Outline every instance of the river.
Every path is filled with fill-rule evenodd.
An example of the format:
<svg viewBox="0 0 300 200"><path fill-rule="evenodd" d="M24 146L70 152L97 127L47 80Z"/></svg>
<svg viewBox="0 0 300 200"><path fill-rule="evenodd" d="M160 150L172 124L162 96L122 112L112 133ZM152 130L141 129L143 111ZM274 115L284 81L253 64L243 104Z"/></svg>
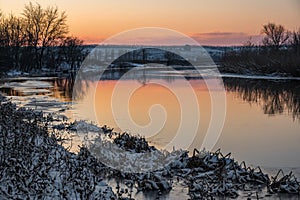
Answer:
<svg viewBox="0 0 300 200"><path fill-rule="evenodd" d="M180 103L175 93L157 82L172 86L172 90L185 91L191 86L197 101L200 118L195 137L189 143L188 149L200 148L212 118L212 105L211 94L221 92L213 89L208 89L207 84L203 78L189 78L184 80L173 75L155 76L125 79L113 78L98 80L92 80L85 83L86 90L81 92L81 97L72 99L73 88L75 77L71 75L65 78L49 77L37 77L31 78L23 77L4 79L0 83L0 92L11 98L17 105L29 107L47 112L56 112L73 120L88 120L101 125L107 125L117 131L126 131L144 136L156 147L163 148L175 137L183 116ZM231 151L233 157L239 161L246 161L247 165L260 166L266 171L272 174L279 168L283 168L287 171L293 170L298 178L300 176L299 172L300 164L300 80L279 80L266 77L253 79L249 77L234 77L228 75L222 79L225 90L225 100L226 110L224 124L212 150L220 149L226 154ZM131 95L127 103L121 105L122 99L117 100L117 104L111 104L116 96L115 92L118 85L122 86L123 90L118 90L119 93L127 92L125 88L139 87ZM161 129L157 131L155 127L149 128L144 132L139 132L137 128L132 126L132 121L141 128L149 124L161 126L161 120L165 120ZM130 121L127 115L121 115L126 105L131 118ZM189 132L179 132L182 136L189 138ZM186 109L196 109L190 105ZM122 128L118 127L121 123ZM189 83L188 87L185 82Z"/></svg>

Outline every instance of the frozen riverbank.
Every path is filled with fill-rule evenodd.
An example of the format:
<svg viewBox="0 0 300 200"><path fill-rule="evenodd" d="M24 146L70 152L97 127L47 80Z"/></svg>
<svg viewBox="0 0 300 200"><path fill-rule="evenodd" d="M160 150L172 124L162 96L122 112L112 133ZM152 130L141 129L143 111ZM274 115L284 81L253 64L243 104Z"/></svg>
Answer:
<svg viewBox="0 0 300 200"><path fill-rule="evenodd" d="M80 199L113 199L125 197L130 198L134 197L139 199L138 191L151 192L149 199L158 198L166 199L180 190L187 192L185 196L193 199L214 197L251 198L263 197L268 198L277 198L279 193L287 193L287 198L297 197L299 193L299 183L293 174L284 175L280 173L274 179L259 169L246 166L244 162L240 163L233 159L230 154L224 155L219 151L210 153L204 151L198 152L196 149L191 157L185 150L180 158L164 168L148 173L128 173L109 168L96 160L86 148L81 148L78 154L70 153L60 145L59 131L50 128L51 118L43 117L42 113L17 107L1 97L0 140L1 144L0 155L1 169L0 196L5 199L14 197L34 199L41 197L49 199L62 197ZM92 130L113 139L112 142L124 150L134 153L158 150L150 146L144 139L126 134L119 134L106 127L94 128ZM83 122L72 122L61 126L62 130L76 131L80 125L89 128L89 125ZM109 180L115 179L112 184L113 188L109 187L102 179Z"/></svg>
<svg viewBox="0 0 300 200"><path fill-rule="evenodd" d="M115 196L111 189L103 180L101 176L96 174L89 166L92 162L87 160L83 151L79 152L77 155L69 152L59 144L61 142L58 136L59 132L49 132L47 127L51 120L49 118L45 118L41 112L37 112L23 108L18 108L13 104L0 96L1 100L0 111L0 180L0 198L3 199L57 199L61 198L74 199L114 199ZM94 167L101 168L101 164Z"/></svg>

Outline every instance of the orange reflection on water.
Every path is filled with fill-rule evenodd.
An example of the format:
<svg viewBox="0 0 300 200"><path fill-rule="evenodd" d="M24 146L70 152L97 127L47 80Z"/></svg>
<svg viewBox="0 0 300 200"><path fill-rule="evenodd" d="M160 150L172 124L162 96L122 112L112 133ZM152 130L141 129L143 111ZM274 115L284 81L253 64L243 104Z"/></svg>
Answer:
<svg viewBox="0 0 300 200"><path fill-rule="evenodd" d="M99 81L97 85L95 96L95 110L98 123L104 125L104 124L114 128L118 131L128 131L134 134L139 134L144 136L157 146L162 147L168 143L176 134L180 124L181 118L181 109L180 104L175 94L167 88L158 84L151 84L142 85L130 96L128 112L130 112L130 116L135 123L140 126L146 126L151 124L151 119L152 106L160 105L164 109L166 116L164 127L159 131L154 133L157 127L150 128L145 132L134 132L135 129L131 126L130 120L124 116L113 116L113 109L117 109L127 105L126 103L127 99L124 99L124 104L112 107L112 99L114 90L118 81L114 80L110 80L108 81ZM190 109L199 109L200 114L200 118L197 138L203 138L207 129L210 119L211 105L210 98L205 82L202 80L192 80L190 83L195 93L198 103L199 108L194 108L193 105L188 105ZM123 130L117 129L119 120L128 121L128 126ZM130 88L135 80L122 81L123 86ZM180 80L173 82L179 90L184 90L188 89L181 85ZM185 129L187 133L178 133L181 134L188 134L194 130ZM161 117L160 115L154 114L152 117ZM117 91L126 93L127 91Z"/></svg>

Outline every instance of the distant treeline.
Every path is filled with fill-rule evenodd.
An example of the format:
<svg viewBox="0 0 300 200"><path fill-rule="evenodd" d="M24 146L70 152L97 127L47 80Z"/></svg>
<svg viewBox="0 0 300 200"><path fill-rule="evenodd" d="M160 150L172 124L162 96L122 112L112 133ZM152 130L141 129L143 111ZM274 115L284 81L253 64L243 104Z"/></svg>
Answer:
<svg viewBox="0 0 300 200"><path fill-rule="evenodd" d="M17 16L11 14L7 16L0 12L0 73L12 69L28 72L38 71L45 67L49 69L57 70L61 66L67 65L71 68L74 68L81 63L85 56L84 50L82 46L83 41L76 37L68 36L68 27L66 23L67 16L66 16L65 12L60 12L57 7L51 7L43 8L37 2L36 4L28 3L25 7L21 15Z"/></svg>
<svg viewBox="0 0 300 200"><path fill-rule="evenodd" d="M270 23L263 26L262 32L265 36L262 41L262 45L256 45L251 42L251 40L247 41L244 46L230 51L225 51L225 52L221 60L221 72L244 74L258 74L260 75L273 74L291 76L300 76L300 30L291 32L287 30L281 25L277 25L273 23Z"/></svg>
<svg viewBox="0 0 300 200"><path fill-rule="evenodd" d="M65 12L60 12L57 7L52 7L42 8L40 4L36 3L34 4L30 3L25 6L23 11L20 16L11 15L5 15L0 12L0 75L4 72L11 70L16 70L26 72L39 72L43 70L52 71L61 71L65 69L72 70L76 70L81 64L89 51L89 48L83 45L83 41L76 37L68 35L68 26L66 23L67 17ZM261 45L252 44L251 40L246 42L244 46L233 48L228 47L222 48L217 47L220 51L225 53L216 55L211 52L211 56L220 66L220 72L247 74L275 74L293 76L300 76L300 30L291 32L287 30L281 25L277 25L273 23L268 23L262 27L262 32L265 36L262 41ZM114 57L112 50L110 57Z"/></svg>

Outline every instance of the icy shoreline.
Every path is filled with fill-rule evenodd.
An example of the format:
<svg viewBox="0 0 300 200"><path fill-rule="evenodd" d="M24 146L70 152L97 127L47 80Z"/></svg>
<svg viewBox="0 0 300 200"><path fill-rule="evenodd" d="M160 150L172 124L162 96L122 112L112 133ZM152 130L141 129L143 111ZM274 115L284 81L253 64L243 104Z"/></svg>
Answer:
<svg viewBox="0 0 300 200"><path fill-rule="evenodd" d="M85 158L86 154L82 149L77 155L69 152L59 144L60 140L57 136L57 132L49 132L47 126L51 120L43 115L41 112L36 112L32 110L23 108L17 108L16 105L6 100L4 97L0 96L0 111L1 109L0 123L0 199L41 199L56 199L60 198L75 199L117 199L111 188L103 180L102 176L96 174L97 170L92 170L90 166L93 162ZM97 169L103 167L99 164L93 168Z"/></svg>
<svg viewBox="0 0 300 200"><path fill-rule="evenodd" d="M64 197L70 199L115 199L130 198L134 197L133 192L146 191L155 191L152 198L157 198L177 188L186 188L191 199L222 197L231 197L254 198L259 197L274 198L281 193L289 194L288 198L299 195L299 183L292 173L285 175L280 173L275 177L271 177L258 168L247 167L244 162L239 163L232 158L231 154L223 155L220 151L212 152L199 151L195 150L193 156L189 156L187 151L183 151L181 157L162 169L147 173L127 173L110 168L99 162L90 153L87 148L81 148L78 154L70 153L59 144L63 141L58 129L48 129L53 119L44 116L41 112L23 108L19 108L1 96L0 140L1 144L0 153L0 172L1 176L0 187L0 197L4 199L15 198L23 198L36 199L40 197L47 199ZM149 145L143 138L117 133L107 127L91 127L85 122L64 123L63 130L77 131L78 126L85 126L107 136L115 135L113 142L126 151L135 152L158 151ZM108 186L104 180L117 179L115 188Z"/></svg>
<svg viewBox="0 0 300 200"><path fill-rule="evenodd" d="M199 70L195 72L194 69L187 67L180 68L179 70L175 70L176 73L171 73L169 71L163 71L167 69L163 66L157 67L151 67L134 63L131 63L133 67L128 67L128 69L140 68L144 69L149 70L148 76L153 77L157 76L158 77L164 76L167 74L159 74L165 72L169 75L176 77L176 76L181 75L192 78L204 78L202 77L217 78L221 77L228 78L232 78L255 79L278 80L282 80L286 81L293 80L300 80L300 76L294 76L287 73L279 73L275 72L271 73L262 73L249 70L240 71L236 70L228 70L223 67L219 65L214 66L206 65L208 66L194 66ZM6 74L5 76L1 77L4 80L20 80L24 79L29 80L35 80L37 77L39 80L44 79L50 79L55 77L62 78L67 77L71 73L76 73L79 71L60 71L51 73L47 72L36 72L35 74L18 71L13 71ZM96 74L96 78L99 78L98 75L103 73L98 66L90 66L82 69L84 74L89 76L92 80ZM116 79L121 78L117 76L112 74L112 79ZM122 72L122 70L118 68L113 72ZM216 66L218 67L219 74L215 73ZM154 69L159 71L160 73L153 73ZM100 68L105 70L105 65ZM198 74L200 70L201 74Z"/></svg>

